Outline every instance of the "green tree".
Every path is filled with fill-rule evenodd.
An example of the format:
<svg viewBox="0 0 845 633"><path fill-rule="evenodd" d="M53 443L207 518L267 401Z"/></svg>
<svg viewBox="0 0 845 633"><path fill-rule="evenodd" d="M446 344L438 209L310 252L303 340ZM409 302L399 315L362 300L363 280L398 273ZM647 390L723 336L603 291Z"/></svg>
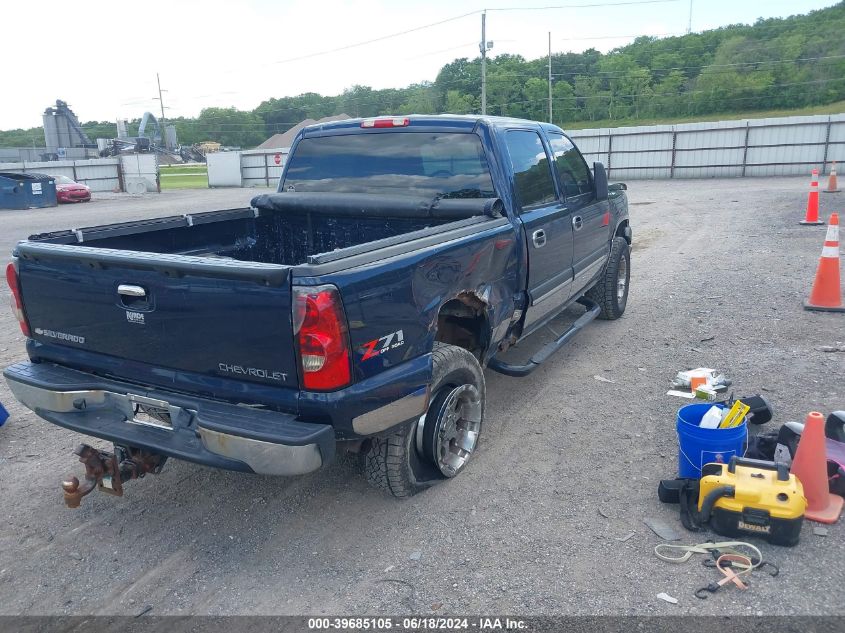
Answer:
<svg viewBox="0 0 845 633"><path fill-rule="evenodd" d="M580 75L575 77L574 88L576 99L577 116L578 120L586 120L593 121L608 118L609 106L611 98L609 91L601 89L601 79L594 77Z"/></svg>
<svg viewBox="0 0 845 633"><path fill-rule="evenodd" d="M207 108L202 110L198 118L198 124L196 132L201 135L203 141L215 141L227 146L234 146L248 148L254 147L264 141L267 136L263 119L256 112L238 110L234 108Z"/></svg>
<svg viewBox="0 0 845 633"><path fill-rule="evenodd" d="M648 116L658 116L662 114L670 116L677 116L689 113L690 104L689 99L685 97L685 85L687 80L681 70L673 70L654 85L653 98L646 107L645 112Z"/></svg>
<svg viewBox="0 0 845 633"><path fill-rule="evenodd" d="M492 59L488 62L487 83L487 103L488 113L505 116L525 117L527 112L523 97L522 90L525 79L523 75L525 62L524 58L518 55L504 54Z"/></svg>
<svg viewBox="0 0 845 633"><path fill-rule="evenodd" d="M449 90L446 94L446 101L443 110L448 113L459 114L466 114L478 112L479 108L478 99L470 94L464 94L458 90Z"/></svg>
<svg viewBox="0 0 845 633"><path fill-rule="evenodd" d="M525 83L523 89L523 96L526 102L524 106L524 110L529 118L535 120L548 121L548 81L544 79L540 79L536 77L530 77Z"/></svg>
<svg viewBox="0 0 845 633"><path fill-rule="evenodd" d="M454 90L464 94L480 96L481 86L480 59L472 60L461 58L441 67L434 82L434 86L438 111L445 111L448 92Z"/></svg>
<svg viewBox="0 0 845 633"><path fill-rule="evenodd" d="M420 84L412 85L406 90L405 101L399 106L398 113L405 114L429 114L437 112L436 101L436 94L432 85L428 82Z"/></svg>
<svg viewBox="0 0 845 633"><path fill-rule="evenodd" d="M564 80L553 82L552 90L553 92L553 122L558 125L564 127L568 124L577 120L577 108L575 91L570 83Z"/></svg>

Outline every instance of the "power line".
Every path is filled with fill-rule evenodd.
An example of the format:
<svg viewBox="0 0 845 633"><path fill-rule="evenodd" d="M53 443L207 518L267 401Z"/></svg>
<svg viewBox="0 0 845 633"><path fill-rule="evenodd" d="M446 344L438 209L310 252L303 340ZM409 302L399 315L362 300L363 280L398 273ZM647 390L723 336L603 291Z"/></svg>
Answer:
<svg viewBox="0 0 845 633"><path fill-rule="evenodd" d="M575 37L559 38L554 41L566 42L573 41L587 41L605 39L618 39L632 37L636 38L643 37L652 37L656 38L663 37L667 37L682 34L684 32L667 32L669 33L646 34L641 33L637 34L611 35L601 35L593 36ZM527 40L521 40L521 42L525 42Z"/></svg>
<svg viewBox="0 0 845 633"><path fill-rule="evenodd" d="M271 64L281 64L293 62L344 51L392 39L482 13L484 11L516 11L523 10L527 11L560 9L559 10L586 8L613 7L635 5L651 4L674 3L681 0L630 0L617 2L600 2L566 5L527 7L500 7L488 9L479 9L394 33L325 50L276 61Z"/></svg>
<svg viewBox="0 0 845 633"><path fill-rule="evenodd" d="M378 91L373 91L373 94L360 97L349 97L337 96L323 97L323 99L335 101L336 109L350 103L372 100L374 101L379 98ZM514 79L525 78L542 78L539 73L510 73L504 74L492 72L488 77L488 82L497 82ZM442 87L448 88L453 86L466 87L471 83L480 81L479 77L434 82L429 88L433 90ZM603 79L613 79L632 75L624 74L613 77L597 77L593 74L584 71L582 72L560 73L553 73L553 77L559 77L568 76ZM291 105L259 112L252 111L259 116L276 112L288 111L293 109L306 110L308 106L300 106ZM222 116L182 121L186 124L200 124L206 122L225 120L229 117ZM294 122L270 122L265 125L292 126L301 121ZM814 61L824 58L800 58L806 61ZM748 72L759 72L767 69L753 69ZM254 126L261 126L262 123L255 122ZM836 58L844 56L826 56L830 58ZM785 63L791 60L777 60ZM666 69L652 69L656 71L668 70ZM711 73L714 74L721 74L725 71ZM688 91L680 94L690 94ZM708 66L703 66L699 68L708 68Z"/></svg>
<svg viewBox="0 0 845 633"><path fill-rule="evenodd" d="M568 5L554 5L530 7L519 6L515 7L501 7L485 9L488 11L523 11L544 10L567 9L585 8L608 7L649 4L672 3L678 2L681 0L631 0L627 1Z"/></svg>
<svg viewBox="0 0 845 633"><path fill-rule="evenodd" d="M553 97L557 101L574 101L592 99L613 99L646 97L650 99L681 98L696 94L714 93L715 89L709 90L695 90L669 94L640 93L624 95L612 94L599 94L564 97ZM784 87L804 85L823 84L835 82L845 82L845 77L835 77L809 81L776 83L760 87L750 87L745 90L761 91ZM530 103L546 102L545 98L491 104L495 107L500 107ZM758 99L766 95L756 95L748 98Z"/></svg>
<svg viewBox="0 0 845 633"><path fill-rule="evenodd" d="M660 68L651 68L643 66L638 69L653 72L658 72L687 69L688 70L710 68L733 67L748 65L757 65L783 63L800 63L810 61L818 61L843 58L845 55L830 55L826 56L770 60L760 60L727 64L706 64L699 66L683 66ZM597 74L606 75L627 75L627 72L607 71L589 71L585 70L553 73L554 76L563 76L582 75L589 76ZM521 77L541 77L540 71L529 73L520 73L496 74L494 70L491 76L516 78ZM554 63L555 56L565 55L565 53L553 53L552 58ZM759 50L767 47L761 46L750 50ZM471 80L459 79L451 83ZM444 84L444 82L434 82L437 84Z"/></svg>
<svg viewBox="0 0 845 633"><path fill-rule="evenodd" d="M715 90L694 90L670 94L650 93L640 93L620 95L616 94L599 94L564 97L553 97L553 101L574 101L596 99L623 99L647 97L651 100L672 99L684 98L697 94L715 93ZM747 90L762 92L777 88L806 85L818 85L836 82L845 82L845 77L835 77L809 81L776 83L765 86L747 88ZM531 103L545 103L548 98L542 98L489 104L494 108L501 108L513 105L521 105ZM768 95L760 94L744 97L725 97L722 101L747 100L764 98ZM255 126L261 127L260 123Z"/></svg>
<svg viewBox="0 0 845 633"><path fill-rule="evenodd" d="M476 10L448 18L435 22L379 37L335 48L272 62L274 64L282 64L297 61L344 51L363 46L391 39L437 26L464 18L469 16L478 14L482 10Z"/></svg>
<svg viewBox="0 0 845 633"><path fill-rule="evenodd" d="M416 31L478 13L476 11L464 14L412 29L367 41L331 50L345 50L350 47L362 45ZM370 99L377 99L380 91L373 91L373 95L366 95L358 97L346 97L340 95L325 97L321 95L321 99L329 99L335 102L339 108L344 104L356 103ZM516 7L504 8L500 10L515 10L519 9L534 10L561 8L580 8L588 5L567 5L565 6L535 7ZM454 80L447 82L436 82L435 86L464 86L478 79L472 78ZM503 80L507 77L539 77L539 73L532 73L501 75L494 72L491 76L491 80L498 81ZM760 45L743 50L747 52L766 48L765 43L775 38L759 39L750 40ZM784 63L791 60L766 60L759 62L742 62L734 65L739 66L757 64L763 64ZM562 73L553 73L554 76L563 77L567 76L571 77L581 75L590 76L586 71L573 71ZM298 107L304 111L309 107L304 105L302 106L287 106L272 110L264 110L261 114L270 114L274 112L287 110ZM588 6L616 6L622 4L649 4L655 1L651 0L646 2L636 2L592 4ZM656 69L645 69L652 73L680 69L705 68L709 66L694 67L679 67ZM699 50L702 46L710 47L711 43L702 41L700 45L673 50L672 52L691 50ZM810 61L837 58L837 55L817 58L801 58L792 61L806 60ZM612 71L605 71L601 73L603 78L613 78ZM706 35L698 34L691 34L696 38L706 38ZM626 73L615 73L616 77L626 76ZM332 51L324 51L312 55L327 54ZM598 36L605 38L614 38L623 36ZM443 49L430 54L435 54L451 49ZM716 51L707 51L707 55L713 55ZM596 39L584 37L585 38L568 38L571 39ZM398 88L397 92L403 92L405 88ZM565 53L557 53L556 56L565 55ZM657 35L651 35L647 37L660 37ZM217 94L230 94L231 92ZM302 59L309 56L301 56ZM289 60L283 60L279 64ZM284 97L288 100L292 97ZM218 120L216 118L207 120ZM669 0L659 0L664 2ZM718 65L727 67L728 65Z"/></svg>
<svg viewBox="0 0 845 633"><path fill-rule="evenodd" d="M710 64L699 66L686 66L662 68L653 68L641 67L636 70L644 70L650 73L678 70L703 70L713 68L733 68L743 66L757 66L769 64L800 63L811 61L818 61L845 58L845 55L832 55L828 56L774 60L764 60L723 64ZM605 71L595 71L590 75L601 75L603 79L607 75L630 76L629 72ZM569 76L577 73L570 72L568 73L553 73L554 76Z"/></svg>
<svg viewBox="0 0 845 633"><path fill-rule="evenodd" d="M650 75L652 73L684 69L700 69L705 70L723 68L733 68L744 65L754 65L813 62L845 58L845 55L804 58L786 60L775 60L730 64L651 69L646 67L640 67L633 71L616 72L612 71L574 71L562 73L552 73L552 77L567 77L608 80L632 77L642 77L651 81L656 79ZM542 71L531 73L496 73L495 71L488 75L488 82L503 81L524 78L535 78L544 79ZM466 84L477 80L475 77L448 81L436 82L433 87ZM750 68L745 70L746 74L757 72L768 72L770 68ZM706 75L729 74L732 70L714 70ZM643 71L647 75L640 75ZM701 77L700 73L695 78Z"/></svg>
<svg viewBox="0 0 845 633"><path fill-rule="evenodd" d="M327 50L278 61L273 63L281 64L342 51L397 37L467 17L481 12L483 10L476 10L428 24L380 37ZM641 0L637 1L577 4L575 5L561 5L530 7L507 7L488 9L492 11L540 10L585 8L592 7L619 6L676 2L680 0ZM366 98L344 98L345 102L356 102ZM435 54L454 49L442 49L429 54ZM570 39L598 39L597 37L569 38ZM623 36L598 36L607 39L615 38ZM333 97L322 97L327 98L342 99L341 95ZM661 37L658 35L647 35L647 37ZM232 94L228 92L215 94ZM464 45L453 48L462 48ZM691 47L697 49L701 46ZM131 105L131 102L123 105ZM567 53L556 53L559 55Z"/></svg>
<svg viewBox="0 0 845 633"><path fill-rule="evenodd" d="M452 51L464 48L468 46L472 46L477 43L473 41L466 43L462 44L452 47L429 52L414 56L405 58L403 59L406 61L417 59L424 57L430 56L441 53L446 52Z"/></svg>

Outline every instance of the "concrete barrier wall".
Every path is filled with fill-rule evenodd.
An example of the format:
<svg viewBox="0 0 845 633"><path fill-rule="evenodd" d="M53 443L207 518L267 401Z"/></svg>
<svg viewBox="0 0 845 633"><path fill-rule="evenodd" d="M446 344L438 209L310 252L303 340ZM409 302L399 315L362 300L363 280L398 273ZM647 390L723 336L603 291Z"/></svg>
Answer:
<svg viewBox="0 0 845 633"><path fill-rule="evenodd" d="M573 130L570 135L582 151L588 163L601 162L608 168L609 176L616 180L647 178L699 178L755 176L808 175L813 168L818 168L822 174L828 173L830 161L845 161L845 114L839 114L664 125Z"/></svg>

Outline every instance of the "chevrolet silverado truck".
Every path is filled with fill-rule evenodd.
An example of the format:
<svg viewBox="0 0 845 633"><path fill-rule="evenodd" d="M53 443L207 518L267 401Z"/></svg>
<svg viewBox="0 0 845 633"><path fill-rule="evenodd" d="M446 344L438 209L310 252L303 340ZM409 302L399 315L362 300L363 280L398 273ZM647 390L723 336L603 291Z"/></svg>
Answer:
<svg viewBox="0 0 845 633"><path fill-rule="evenodd" d="M286 476L308 473L329 464L339 451L358 453L367 480L397 496L408 496L461 472L477 448L485 410L485 368L513 376L526 376L594 318L617 319L625 310L629 290L631 231L624 183L609 186L603 165L589 167L569 137L555 125L500 117L413 115L349 120L306 127L296 138L275 193L256 196L249 207L135 221L34 235L19 243L7 271L14 313L25 336L29 360L9 366L3 374L18 400L48 422L114 443L114 453L82 444L76 451L85 467L84 480L72 476L62 483L66 503L73 508L94 488L120 495L125 482L160 470L168 456L233 471ZM586 308L569 329L522 364L508 362L503 353L577 302Z"/></svg>

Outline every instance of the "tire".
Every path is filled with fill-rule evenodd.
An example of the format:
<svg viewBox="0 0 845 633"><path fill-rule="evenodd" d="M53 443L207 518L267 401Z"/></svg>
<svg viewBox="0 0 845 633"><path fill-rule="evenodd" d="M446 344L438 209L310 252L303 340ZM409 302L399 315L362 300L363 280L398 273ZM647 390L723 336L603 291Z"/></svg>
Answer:
<svg viewBox="0 0 845 633"><path fill-rule="evenodd" d="M598 318L609 320L615 320L622 316L626 308L630 283L630 246L623 237L615 237L612 242L608 260L597 283L586 293L586 297L596 302L602 308Z"/></svg>
<svg viewBox="0 0 845 633"><path fill-rule="evenodd" d="M372 438L368 449L364 455L364 474L369 483L398 497L411 496L445 479L452 478L462 472L476 448L483 418L485 399L485 382L482 370L475 356L465 349L442 343L434 343L433 366L430 403L426 414L388 435ZM458 443L465 447L472 445L468 451L458 449ZM449 440L453 432L457 436Z"/></svg>

